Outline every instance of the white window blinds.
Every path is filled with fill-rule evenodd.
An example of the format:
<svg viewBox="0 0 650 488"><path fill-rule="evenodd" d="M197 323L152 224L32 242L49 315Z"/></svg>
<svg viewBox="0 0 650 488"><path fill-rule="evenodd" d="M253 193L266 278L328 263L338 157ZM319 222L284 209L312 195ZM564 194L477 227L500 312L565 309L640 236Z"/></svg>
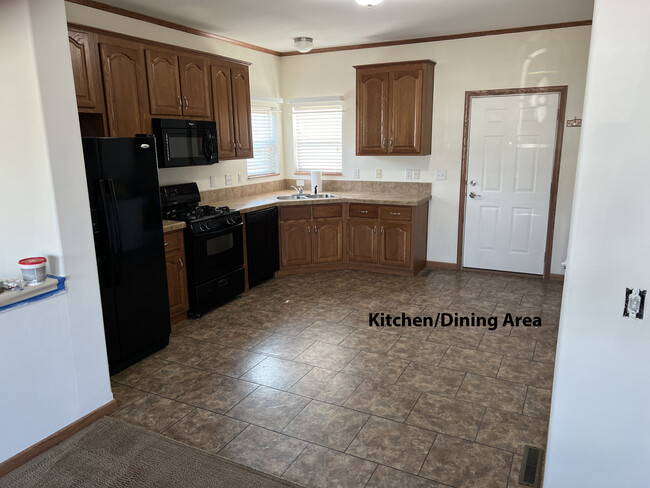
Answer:
<svg viewBox="0 0 650 488"><path fill-rule="evenodd" d="M277 111L269 106L257 105L253 105L251 110L252 124L252 131L254 158L247 161L248 177L252 177L279 173L278 142L278 130Z"/></svg>
<svg viewBox="0 0 650 488"><path fill-rule="evenodd" d="M314 170L318 170L328 173L342 173L342 104L328 104L326 105L301 105L292 107L294 144L294 156L296 171L301 172L308 172Z"/></svg>

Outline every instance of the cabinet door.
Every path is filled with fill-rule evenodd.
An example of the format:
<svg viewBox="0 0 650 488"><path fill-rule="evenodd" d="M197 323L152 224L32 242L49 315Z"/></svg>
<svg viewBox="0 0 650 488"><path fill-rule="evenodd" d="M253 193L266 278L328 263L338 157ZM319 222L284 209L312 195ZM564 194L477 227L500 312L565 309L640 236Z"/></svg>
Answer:
<svg viewBox="0 0 650 488"><path fill-rule="evenodd" d="M395 154L412 154L421 152L422 122L423 69L406 69L390 71L390 83L389 152Z"/></svg>
<svg viewBox="0 0 650 488"><path fill-rule="evenodd" d="M218 147L219 159L225 159L236 157L236 145L234 133L234 127L231 76L230 67L226 65L213 65L211 68L212 90L214 113L214 117L217 124Z"/></svg>
<svg viewBox="0 0 650 488"><path fill-rule="evenodd" d="M383 265L403 267L410 267L411 257L411 223L382 221L380 224L380 235L379 264Z"/></svg>
<svg viewBox="0 0 650 488"><path fill-rule="evenodd" d="M248 72L248 68L238 68L231 68L234 121L236 140L236 156L242 158L253 158L251 113L250 90Z"/></svg>
<svg viewBox="0 0 650 488"><path fill-rule="evenodd" d="M152 115L174 115L178 116L182 115L181 94L179 80L179 71L178 58L176 54L170 51L146 49L145 54L147 70L148 89L150 105L150 110Z"/></svg>
<svg viewBox="0 0 650 488"><path fill-rule="evenodd" d="M92 49L88 33L79 31L69 30L69 45L72 64L75 89L78 107L89 108L97 108L100 91L99 68L96 63L92 53Z"/></svg>
<svg viewBox="0 0 650 488"><path fill-rule="evenodd" d="M378 221L369 219L355 219L353 218L348 220L348 261L367 263L377 263L378 257L377 243Z"/></svg>
<svg viewBox="0 0 650 488"><path fill-rule="evenodd" d="M311 237L312 225L311 221L302 220L302 221L281 222L280 230L281 252L281 263L282 267L298 266L311 264L312 260L312 250Z"/></svg>
<svg viewBox="0 0 650 488"><path fill-rule="evenodd" d="M145 133L141 110L146 111L146 99L142 96L142 92L139 88L139 84L144 78L144 59L141 51L136 48L129 48L119 45L101 44L100 49L109 131L111 137L133 137L136 133Z"/></svg>
<svg viewBox="0 0 650 488"><path fill-rule="evenodd" d="M183 115L186 117L209 118L211 116L209 87L209 67L205 58L193 56L179 56L180 70L181 89L183 100Z"/></svg>
<svg viewBox="0 0 650 488"><path fill-rule="evenodd" d="M357 155L386 154L388 150L387 130L388 114L388 72L364 72L364 70L357 70Z"/></svg>
<svg viewBox="0 0 650 488"><path fill-rule="evenodd" d="M343 262L343 223L342 219L323 219L313 221L313 263L316 264Z"/></svg>
<svg viewBox="0 0 650 488"><path fill-rule="evenodd" d="M165 254L168 290L170 307L170 317L186 311L188 302L186 274L184 258L182 249L175 249L167 250Z"/></svg>

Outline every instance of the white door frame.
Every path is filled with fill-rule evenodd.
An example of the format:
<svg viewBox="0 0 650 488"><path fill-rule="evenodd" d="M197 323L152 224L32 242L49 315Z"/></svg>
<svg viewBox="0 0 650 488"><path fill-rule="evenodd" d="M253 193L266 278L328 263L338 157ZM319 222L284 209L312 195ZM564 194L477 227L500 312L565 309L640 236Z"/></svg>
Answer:
<svg viewBox="0 0 650 488"><path fill-rule="evenodd" d="M477 97L488 97L510 95L523 95L549 93L559 93L559 99L557 130L555 143L553 168L550 195L547 229L543 279L551 279L550 273L557 199L558 186L565 118L568 86L559 86L524 88L505 89L474 91L466 91L465 98L461 168L457 252L457 261L456 266L458 270L462 269L464 236L464 226L466 206L466 194L470 113L472 98Z"/></svg>

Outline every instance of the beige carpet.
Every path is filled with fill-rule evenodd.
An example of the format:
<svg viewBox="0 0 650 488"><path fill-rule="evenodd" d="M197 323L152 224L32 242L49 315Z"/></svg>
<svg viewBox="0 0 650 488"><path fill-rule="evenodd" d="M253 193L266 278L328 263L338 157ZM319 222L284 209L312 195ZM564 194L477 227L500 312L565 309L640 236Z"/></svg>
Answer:
<svg viewBox="0 0 650 488"><path fill-rule="evenodd" d="M162 436L112 418L103 418L46 452L0 479L0 487L40 488L59 487L155 487L278 488L295 485L233 463L203 451L184 445Z"/></svg>

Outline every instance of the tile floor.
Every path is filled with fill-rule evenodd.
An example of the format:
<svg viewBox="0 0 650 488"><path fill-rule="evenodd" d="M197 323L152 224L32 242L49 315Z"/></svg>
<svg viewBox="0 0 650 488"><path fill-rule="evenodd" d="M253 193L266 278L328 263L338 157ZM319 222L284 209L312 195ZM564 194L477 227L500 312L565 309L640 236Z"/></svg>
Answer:
<svg viewBox="0 0 650 488"><path fill-rule="evenodd" d="M250 293L197 320L187 320L174 327L168 348L112 377L113 391L119 407L113 416L238 462L308 487L516 487L524 444L544 447L546 441L562 285L556 282L481 273L435 271L415 277L396 277L353 271L339 271L275 278L252 289ZM368 312L421 315L445 312L503 317L507 313L542 317L542 328L502 328L492 331L482 328L369 328Z"/></svg>

